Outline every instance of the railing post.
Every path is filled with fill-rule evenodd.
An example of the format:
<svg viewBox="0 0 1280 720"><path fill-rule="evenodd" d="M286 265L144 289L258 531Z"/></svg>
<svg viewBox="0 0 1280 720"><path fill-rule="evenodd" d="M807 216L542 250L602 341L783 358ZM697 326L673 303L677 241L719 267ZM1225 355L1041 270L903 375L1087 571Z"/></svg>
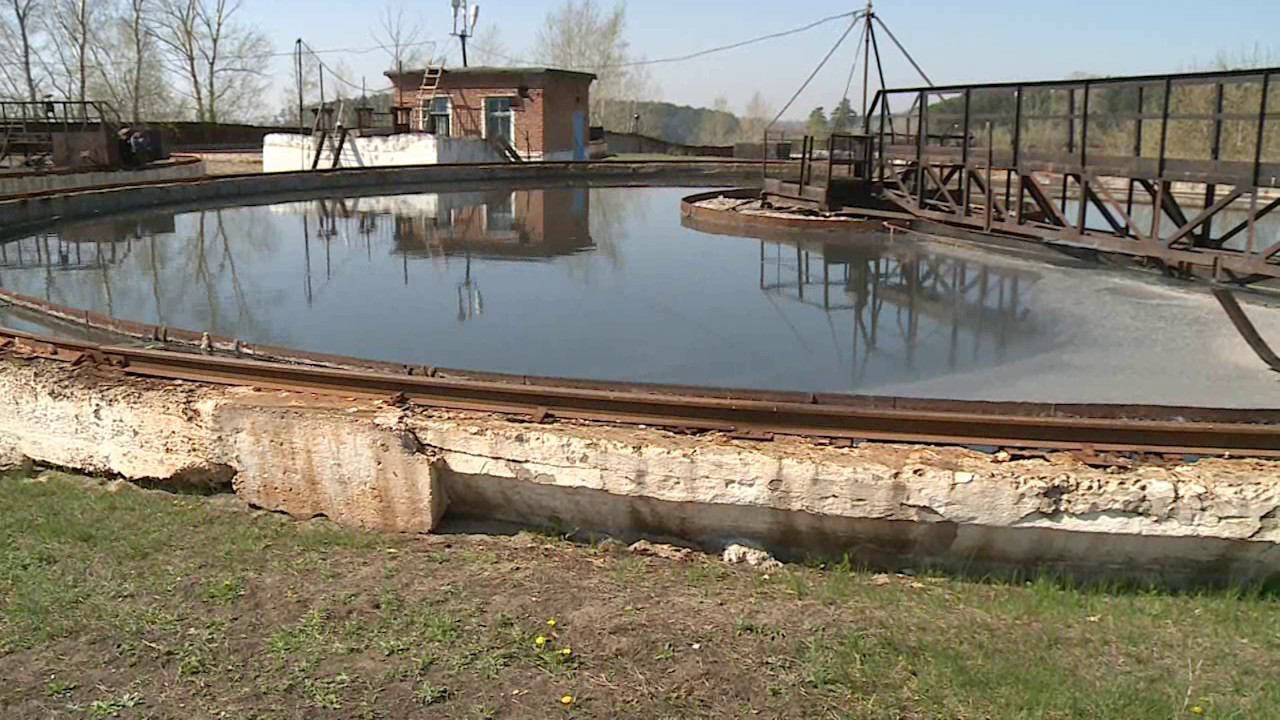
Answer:
<svg viewBox="0 0 1280 720"><path fill-rule="evenodd" d="M878 165L879 180L883 183L885 178L885 167L886 167L884 134L885 130L885 117L887 106L887 99L886 106L880 108L879 136L877 145L879 150ZM890 144L893 144L891 138Z"/></svg>
<svg viewBox="0 0 1280 720"><path fill-rule="evenodd" d="M927 91L921 90L919 97L917 140L917 166L916 181L918 200L918 207L923 210L925 205L924 197L925 193L924 150L926 139L926 130L927 126L926 117Z"/></svg>
<svg viewBox="0 0 1280 720"><path fill-rule="evenodd" d="M962 182L961 195L962 201L960 211L961 216L965 217L968 215L971 185L969 164L970 154L971 110L971 88L966 88L964 92L962 151L962 171L961 178Z"/></svg>
<svg viewBox="0 0 1280 720"><path fill-rule="evenodd" d="M1074 87L1068 87L1067 110L1067 154L1071 155L1075 153L1075 116L1076 108Z"/></svg>
<svg viewBox="0 0 1280 720"><path fill-rule="evenodd" d="M1172 78L1166 75L1164 86L1164 95L1162 105L1162 122L1161 135L1159 147L1158 166L1158 178L1163 182L1165 172L1166 160L1166 151L1170 106L1171 100Z"/></svg>
<svg viewBox="0 0 1280 720"><path fill-rule="evenodd" d="M1087 154L1088 132L1090 97L1090 82L1084 81L1083 90L1084 95L1083 102L1081 125L1081 137L1079 153L1080 159L1081 173L1084 174L1084 169L1087 164Z"/></svg>
<svg viewBox="0 0 1280 720"><path fill-rule="evenodd" d="M1018 180L1018 189L1016 216L1016 223L1020 226L1023 222L1023 199L1025 188L1022 176L1020 150L1023 106L1023 94L1024 90L1022 86L1018 86L1015 91L1015 112L1013 136L1012 161L1013 168Z"/></svg>
<svg viewBox="0 0 1280 720"><path fill-rule="evenodd" d="M1263 148L1265 141L1265 125L1268 108L1268 100L1270 77L1270 73L1264 72L1262 80L1261 94L1258 118L1252 177L1252 184L1256 187L1260 179L1260 166L1263 155Z"/></svg>
<svg viewBox="0 0 1280 720"><path fill-rule="evenodd" d="M992 227L994 195L992 183L994 157L993 136L993 126L990 120L986 123L987 137L987 158L985 178L985 220L984 224L986 232L990 232Z"/></svg>
<svg viewBox="0 0 1280 720"><path fill-rule="evenodd" d="M1248 232L1246 254L1252 254L1256 247L1256 209L1258 194L1258 185L1260 178L1260 167L1263 156L1263 149L1265 141L1265 124L1267 115L1270 73L1264 72L1262 77L1261 94L1257 124L1255 148L1253 161L1251 202L1248 218Z"/></svg>
<svg viewBox="0 0 1280 720"><path fill-rule="evenodd" d="M1142 149L1142 132L1145 109L1145 85L1139 84L1137 88L1137 97L1136 120L1134 147L1134 158L1140 161ZM1127 190L1126 213L1132 218L1135 186L1134 179L1130 177ZM1137 168L1135 163L1135 173Z"/></svg>
<svg viewBox="0 0 1280 720"><path fill-rule="evenodd" d="M1218 162L1220 158L1224 103L1224 84L1220 81L1215 84L1214 123L1213 136L1210 149L1211 159L1214 163L1214 176L1219 172ZM1212 235L1214 217L1210 216L1201 226L1199 235L1201 244L1207 245ZM1216 201L1216 183L1206 183L1204 208L1211 207Z"/></svg>

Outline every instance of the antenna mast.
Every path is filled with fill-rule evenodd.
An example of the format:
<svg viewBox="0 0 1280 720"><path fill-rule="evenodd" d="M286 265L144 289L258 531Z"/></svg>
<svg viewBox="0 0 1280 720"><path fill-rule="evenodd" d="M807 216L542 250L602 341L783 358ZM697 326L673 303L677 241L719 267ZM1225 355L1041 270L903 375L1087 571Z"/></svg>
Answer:
<svg viewBox="0 0 1280 720"><path fill-rule="evenodd" d="M467 51L467 39L473 35L475 26L478 20L479 3L472 3L468 0L452 0L453 16L453 30L451 34L459 38L461 46L463 68L468 66Z"/></svg>

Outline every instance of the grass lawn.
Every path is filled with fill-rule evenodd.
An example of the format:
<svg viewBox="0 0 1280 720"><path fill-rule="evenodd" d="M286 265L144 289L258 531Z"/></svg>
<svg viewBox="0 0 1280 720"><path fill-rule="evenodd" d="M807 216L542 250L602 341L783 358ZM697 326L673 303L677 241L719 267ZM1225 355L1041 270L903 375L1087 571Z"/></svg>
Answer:
<svg viewBox="0 0 1280 720"><path fill-rule="evenodd" d="M699 556L683 561L638 556L610 543L589 546L542 535L391 537L340 530L323 521L297 522L216 499L117 489L51 473L38 478L0 477L0 717L9 718L726 718L1280 718L1280 601L1228 591L1188 595L1065 589L1047 581L1016 585L927 577L881 576L843 568L791 566L765 573Z"/></svg>

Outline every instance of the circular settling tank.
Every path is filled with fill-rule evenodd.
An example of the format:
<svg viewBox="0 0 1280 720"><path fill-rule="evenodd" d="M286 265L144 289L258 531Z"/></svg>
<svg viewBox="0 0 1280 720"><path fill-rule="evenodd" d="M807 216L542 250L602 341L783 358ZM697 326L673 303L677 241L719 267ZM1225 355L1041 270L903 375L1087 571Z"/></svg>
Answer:
<svg viewBox="0 0 1280 720"><path fill-rule="evenodd" d="M483 191L319 198L218 209L157 210L60 225L0 244L0 288L137 322L236 337L248 342L387 361L507 373L653 383L966 399L1138 403L1249 407L1274 406L1280 395L1275 380L1204 290L1102 266L1037 260L871 232L839 234L771 231L768 240L700 231L682 224L679 205L689 188L560 186L541 189L495 186ZM1265 337L1280 338L1280 310L1252 303L1248 312ZM18 329L59 330L33 315L0 307L0 323Z"/></svg>

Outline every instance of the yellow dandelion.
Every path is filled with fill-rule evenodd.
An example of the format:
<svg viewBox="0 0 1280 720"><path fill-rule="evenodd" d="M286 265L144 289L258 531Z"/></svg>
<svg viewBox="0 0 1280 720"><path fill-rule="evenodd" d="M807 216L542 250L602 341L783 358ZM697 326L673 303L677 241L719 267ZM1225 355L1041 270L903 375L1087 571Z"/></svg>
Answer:
<svg viewBox="0 0 1280 720"><path fill-rule="evenodd" d="M575 700L574 696L570 694L565 694L560 699L561 704L565 706L569 706L573 704Z"/></svg>
<svg viewBox="0 0 1280 720"><path fill-rule="evenodd" d="M1199 705L1195 705L1190 708L1190 712L1195 715L1203 715L1205 711L1203 707Z"/></svg>
<svg viewBox="0 0 1280 720"><path fill-rule="evenodd" d="M557 624L557 620L555 618L551 618L546 621L546 624L550 627L554 628Z"/></svg>
<svg viewBox="0 0 1280 720"><path fill-rule="evenodd" d="M547 639L543 636L540 635L535 638L534 642L536 646L540 648L545 646Z"/></svg>
<svg viewBox="0 0 1280 720"><path fill-rule="evenodd" d="M565 647L560 650L560 654L565 657L568 657L572 655L572 651L570 647Z"/></svg>

